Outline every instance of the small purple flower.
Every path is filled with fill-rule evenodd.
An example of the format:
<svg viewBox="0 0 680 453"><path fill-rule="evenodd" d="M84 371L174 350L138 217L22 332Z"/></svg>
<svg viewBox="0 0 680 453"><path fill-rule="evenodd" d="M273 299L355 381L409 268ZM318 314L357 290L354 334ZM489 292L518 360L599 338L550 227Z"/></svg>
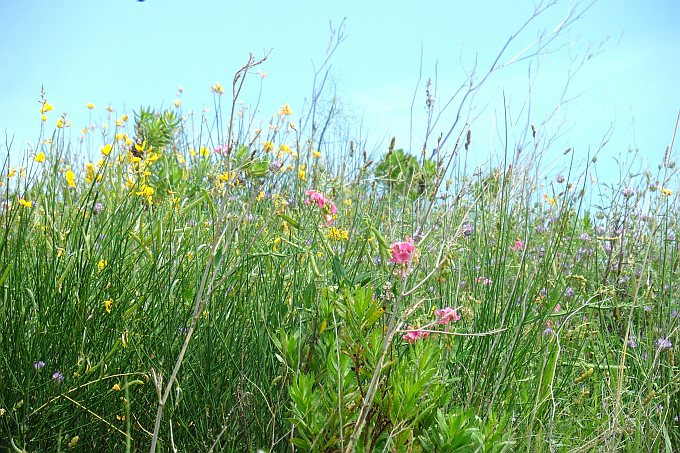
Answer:
<svg viewBox="0 0 680 453"><path fill-rule="evenodd" d="M52 376L52 380L57 383L62 383L64 380L64 376L59 371L55 371Z"/></svg>
<svg viewBox="0 0 680 453"><path fill-rule="evenodd" d="M92 210L95 215L99 215L103 211L104 207L102 203L100 202L96 202L98 203L95 203L92 209Z"/></svg>
<svg viewBox="0 0 680 453"><path fill-rule="evenodd" d="M465 237L469 237L470 236L474 233L475 229L474 225L473 224L469 222L465 222L462 226L462 232Z"/></svg>
<svg viewBox="0 0 680 453"><path fill-rule="evenodd" d="M547 290L544 286L540 291L540 297L545 298L547 295Z"/></svg>
<svg viewBox="0 0 680 453"><path fill-rule="evenodd" d="M556 182L561 184L562 183L565 181L565 177L562 175L558 175L556 179Z"/></svg>
<svg viewBox="0 0 680 453"><path fill-rule="evenodd" d="M580 235L580 239L587 242L591 240L591 238L588 234L588 233L585 232Z"/></svg>
<svg viewBox="0 0 680 453"><path fill-rule="evenodd" d="M546 327L544 331L543 330L543 335L547 337L548 336L550 336L554 334L554 330L550 327Z"/></svg>
<svg viewBox="0 0 680 453"><path fill-rule="evenodd" d="M657 341L657 345L658 349L662 351L671 349L672 348L672 344L670 340L671 339L663 338L659 338Z"/></svg>
<svg viewBox="0 0 680 453"><path fill-rule="evenodd" d="M674 231L672 231L668 233L667 238L668 241L675 241L676 237L676 235Z"/></svg>
<svg viewBox="0 0 680 453"><path fill-rule="evenodd" d="M623 189L622 194L626 199L630 198L635 194L635 190L631 187L627 187Z"/></svg>
<svg viewBox="0 0 680 453"><path fill-rule="evenodd" d="M271 172L277 172L282 167L282 163L278 160L275 160L269 164L269 167L268 167Z"/></svg>
<svg viewBox="0 0 680 453"><path fill-rule="evenodd" d="M34 368L38 370L43 368L45 366L45 362L41 360L40 360L33 363Z"/></svg>
<svg viewBox="0 0 680 453"><path fill-rule="evenodd" d="M564 296L566 298L570 298L574 297L575 293L573 289L570 286L565 289Z"/></svg>
<svg viewBox="0 0 680 453"><path fill-rule="evenodd" d="M635 336L631 335L628 340L627 343L627 347L632 348L632 349L636 348L638 344L636 340Z"/></svg>

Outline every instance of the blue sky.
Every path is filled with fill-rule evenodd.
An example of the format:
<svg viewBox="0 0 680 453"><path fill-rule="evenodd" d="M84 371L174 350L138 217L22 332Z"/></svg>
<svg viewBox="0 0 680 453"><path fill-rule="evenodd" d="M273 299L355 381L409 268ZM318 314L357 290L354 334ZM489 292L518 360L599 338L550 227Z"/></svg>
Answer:
<svg viewBox="0 0 680 453"><path fill-rule="evenodd" d="M266 71L259 114L265 120L287 101L297 115L311 91L314 64L322 62L328 41L329 24L344 24L345 39L332 59L332 86L347 115L362 125L369 147L385 148L391 136L396 136L399 147L418 149L422 146L425 96L423 84L428 77L437 80L437 109L464 80L475 59L485 68L510 34L531 14L533 1L354 1L232 2L213 0L136 0L60 1L37 0L28 2L0 2L0 131L15 136L14 159L36 140L40 128L39 99L41 85L55 108L48 123L51 128L62 111L73 121L72 138L77 140L81 128L105 115L103 107L111 103L119 113L144 105L172 107L178 85L184 88L182 109L213 108L211 85L218 80L228 89L230 80L251 51L257 56L271 51L261 70ZM546 155L546 162L558 162L565 147L573 147L577 161L596 149L611 124L614 130L601 160L635 146L652 166L659 162L672 135L680 105L680 4L675 0L644 2L632 0L602 0L598 2L552 46L556 51L532 62L531 70L532 123L538 123L558 102L571 64L591 49L601 49L573 76L567 96L571 101L562 106L549 128L561 127L563 134ZM519 113L529 90L526 61L496 73L472 101L474 152L482 156L500 151L497 128L505 93L512 117ZM508 57L532 41L541 30L553 28L566 11L570 2L560 1L517 39ZM252 77L242 100L247 104L256 103L260 79ZM422 81L417 95L412 140L409 130L412 97L422 70ZM433 135L446 130L452 119L445 115ZM89 101L97 106L91 113L85 106Z"/></svg>

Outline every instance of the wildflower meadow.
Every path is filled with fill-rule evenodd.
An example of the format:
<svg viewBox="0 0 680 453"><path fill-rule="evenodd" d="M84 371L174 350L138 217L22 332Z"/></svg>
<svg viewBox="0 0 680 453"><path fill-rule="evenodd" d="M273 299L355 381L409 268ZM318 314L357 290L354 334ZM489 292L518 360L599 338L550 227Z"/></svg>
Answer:
<svg viewBox="0 0 680 453"><path fill-rule="evenodd" d="M674 130L662 162L644 169L636 151L624 152L617 184L597 182L598 158L577 167L568 153L558 173L545 178L539 157L552 142L539 121L514 132L520 143L505 142L504 151L482 168L467 165L476 125L464 117L413 151L399 135L374 152L321 100L299 113L283 101L264 122L239 105L240 87L252 80L264 59L250 57L229 85L213 84L215 110L187 113L180 98L168 108L142 107L123 112L114 106L83 105L101 118L82 129L59 111L59 100L43 90L33 119L38 138L17 166L5 159L0 186L0 446L8 451L203 451L326 452L677 451L680 445L679 396L680 223ZM434 111L434 98L428 92L422 105Z"/></svg>

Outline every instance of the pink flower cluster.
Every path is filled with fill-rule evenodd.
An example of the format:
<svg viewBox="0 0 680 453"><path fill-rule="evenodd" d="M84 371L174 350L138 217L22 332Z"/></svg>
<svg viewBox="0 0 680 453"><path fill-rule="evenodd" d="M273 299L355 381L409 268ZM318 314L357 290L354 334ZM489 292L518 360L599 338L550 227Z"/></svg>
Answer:
<svg viewBox="0 0 680 453"><path fill-rule="evenodd" d="M442 309L435 310L434 313L439 319L437 322L440 324L445 325L451 322L455 322L460 320L461 316L455 310L450 307L446 307Z"/></svg>
<svg viewBox="0 0 680 453"><path fill-rule="evenodd" d="M461 317L455 309L447 306L445 308L434 310L434 314L438 319L436 323L441 325L445 325L450 323L459 321ZM401 338L408 343L412 344L421 339L426 339L430 334L432 332L425 329L432 324L429 324L423 328L415 329L411 326Z"/></svg>
<svg viewBox="0 0 680 453"><path fill-rule="evenodd" d="M314 190L308 190L304 193L309 197L303 201L306 205L315 204L322 209L322 214L326 222L326 226L330 226L333 221L333 217L337 212L337 208L333 201L328 198L322 193L318 191Z"/></svg>
<svg viewBox="0 0 680 453"><path fill-rule="evenodd" d="M407 235L406 241L396 242L391 246L392 257L392 261L397 264L407 264L411 262L415 254L415 247L412 239Z"/></svg>
<svg viewBox="0 0 680 453"><path fill-rule="evenodd" d="M430 332L424 331L419 329L417 330L410 330L405 334L402 336L403 340L409 343L414 343L418 340L426 338L429 336Z"/></svg>
<svg viewBox="0 0 680 453"><path fill-rule="evenodd" d="M512 250L516 252L520 251L524 251L526 247L525 245L521 240L517 239L512 247Z"/></svg>

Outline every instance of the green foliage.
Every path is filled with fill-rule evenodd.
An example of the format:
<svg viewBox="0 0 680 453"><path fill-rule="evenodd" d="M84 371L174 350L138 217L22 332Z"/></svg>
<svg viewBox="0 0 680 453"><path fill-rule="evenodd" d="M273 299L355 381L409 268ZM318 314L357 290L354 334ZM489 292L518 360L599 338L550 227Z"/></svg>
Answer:
<svg viewBox="0 0 680 453"><path fill-rule="evenodd" d="M395 150L391 149L377 165L374 170L375 176L381 181L385 188L398 195L407 196L412 199L416 199L423 194L433 190L437 179L437 166L435 162L425 158L422 163L414 156L405 152L401 149Z"/></svg>

